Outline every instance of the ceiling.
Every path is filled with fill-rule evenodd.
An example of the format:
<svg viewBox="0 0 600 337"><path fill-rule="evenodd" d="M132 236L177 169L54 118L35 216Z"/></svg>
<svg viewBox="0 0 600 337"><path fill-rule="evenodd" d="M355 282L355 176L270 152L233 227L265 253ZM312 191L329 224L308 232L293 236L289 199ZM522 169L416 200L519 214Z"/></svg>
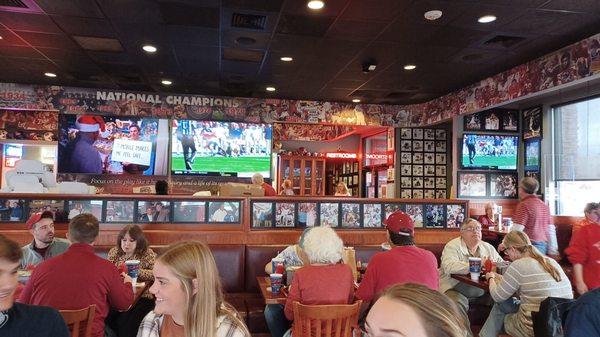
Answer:
<svg viewBox="0 0 600 337"><path fill-rule="evenodd" d="M446 1L372 0L328 0L324 9L316 12L307 9L305 0L191 0L169 1L132 0L0 0L0 82L47 84L216 95L348 101L356 97L367 103L409 104L427 101L600 32L600 0L450 0ZM433 9L443 10L443 16L434 22L424 19L423 13ZM485 14L494 14L499 19L489 24L479 24L476 19ZM376 63L376 69L368 74L362 72L364 62ZM158 52L150 55L141 49L144 44L156 45ZM403 70L405 63L418 65L414 71ZM52 79L44 76L44 72L54 72L59 76ZM281 56L293 56L293 62L281 62ZM161 84L163 78L174 82L167 88ZM278 90L273 93L264 91L269 84Z"/></svg>

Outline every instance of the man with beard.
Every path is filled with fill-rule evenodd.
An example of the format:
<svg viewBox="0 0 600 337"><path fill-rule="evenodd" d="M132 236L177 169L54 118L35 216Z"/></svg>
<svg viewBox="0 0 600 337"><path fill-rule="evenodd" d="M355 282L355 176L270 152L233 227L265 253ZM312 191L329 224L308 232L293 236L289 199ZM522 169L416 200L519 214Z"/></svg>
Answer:
<svg viewBox="0 0 600 337"><path fill-rule="evenodd" d="M24 269L30 265L35 266L48 259L63 253L67 250L70 244L69 240L54 237L54 230L53 213L49 211L43 211L45 212L33 214L26 223L27 226L34 239L30 244L22 247L23 257L19 268Z"/></svg>

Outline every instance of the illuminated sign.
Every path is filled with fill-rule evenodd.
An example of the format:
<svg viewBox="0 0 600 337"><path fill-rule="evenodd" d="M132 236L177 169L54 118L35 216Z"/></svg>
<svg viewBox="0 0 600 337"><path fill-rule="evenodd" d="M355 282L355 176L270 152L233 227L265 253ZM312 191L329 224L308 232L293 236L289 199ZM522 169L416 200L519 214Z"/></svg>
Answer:
<svg viewBox="0 0 600 337"><path fill-rule="evenodd" d="M358 158L358 154L354 153L345 153L335 152L333 153L326 153L326 158L335 159L356 159Z"/></svg>
<svg viewBox="0 0 600 337"><path fill-rule="evenodd" d="M366 154L366 159L375 160L386 160L388 159L388 155L386 154Z"/></svg>

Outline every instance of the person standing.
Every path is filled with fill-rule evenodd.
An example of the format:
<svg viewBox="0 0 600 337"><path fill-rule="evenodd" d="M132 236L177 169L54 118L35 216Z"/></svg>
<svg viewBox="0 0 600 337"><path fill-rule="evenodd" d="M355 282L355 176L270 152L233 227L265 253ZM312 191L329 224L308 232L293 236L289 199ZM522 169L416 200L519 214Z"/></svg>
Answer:
<svg viewBox="0 0 600 337"><path fill-rule="evenodd" d="M31 216L26 223L26 225L33 237L33 241L29 244L22 247L23 257L20 264L20 269L25 269L31 266L35 266L46 260L63 253L69 248L70 242L65 239L57 238L53 235L55 234L53 216L52 211L45 211L41 213L36 213Z"/></svg>
<svg viewBox="0 0 600 337"><path fill-rule="evenodd" d="M196 155L197 151L194 138L196 130L194 122L195 121L183 120L178 122L177 129L177 136L181 143L186 170L190 171L194 170L192 166L194 162Z"/></svg>
<svg viewBox="0 0 600 337"><path fill-rule="evenodd" d="M549 207L541 200L536 195L540 185L535 178L527 177L521 180L519 186L519 196L521 200L517 206L513 219L513 223L523 226L523 230L528 236L532 243L541 253L545 255L548 249L549 235L549 227L552 222Z"/></svg>
<svg viewBox="0 0 600 337"><path fill-rule="evenodd" d="M595 210L590 217L595 221L582 227L573 234L570 244L566 251L569 260L573 265L573 272L576 289L579 294L582 295L590 290L600 287L600 224L597 217L599 210Z"/></svg>

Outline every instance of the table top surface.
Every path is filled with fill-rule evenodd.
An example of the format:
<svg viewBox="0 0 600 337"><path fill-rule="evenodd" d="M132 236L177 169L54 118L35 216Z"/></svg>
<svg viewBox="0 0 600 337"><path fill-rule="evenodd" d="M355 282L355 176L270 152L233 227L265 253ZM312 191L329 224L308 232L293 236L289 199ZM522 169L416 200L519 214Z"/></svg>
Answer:
<svg viewBox="0 0 600 337"><path fill-rule="evenodd" d="M277 295L272 294L270 287L270 281L269 277L261 276L257 276L257 280L262 296L265 300L265 304L285 304L287 297L287 292L282 291Z"/></svg>
<svg viewBox="0 0 600 337"><path fill-rule="evenodd" d="M451 276L452 278L469 285L485 290L486 292L489 291L489 285L488 281L484 280L473 281L470 276L469 274L465 275L459 274L452 274Z"/></svg>

